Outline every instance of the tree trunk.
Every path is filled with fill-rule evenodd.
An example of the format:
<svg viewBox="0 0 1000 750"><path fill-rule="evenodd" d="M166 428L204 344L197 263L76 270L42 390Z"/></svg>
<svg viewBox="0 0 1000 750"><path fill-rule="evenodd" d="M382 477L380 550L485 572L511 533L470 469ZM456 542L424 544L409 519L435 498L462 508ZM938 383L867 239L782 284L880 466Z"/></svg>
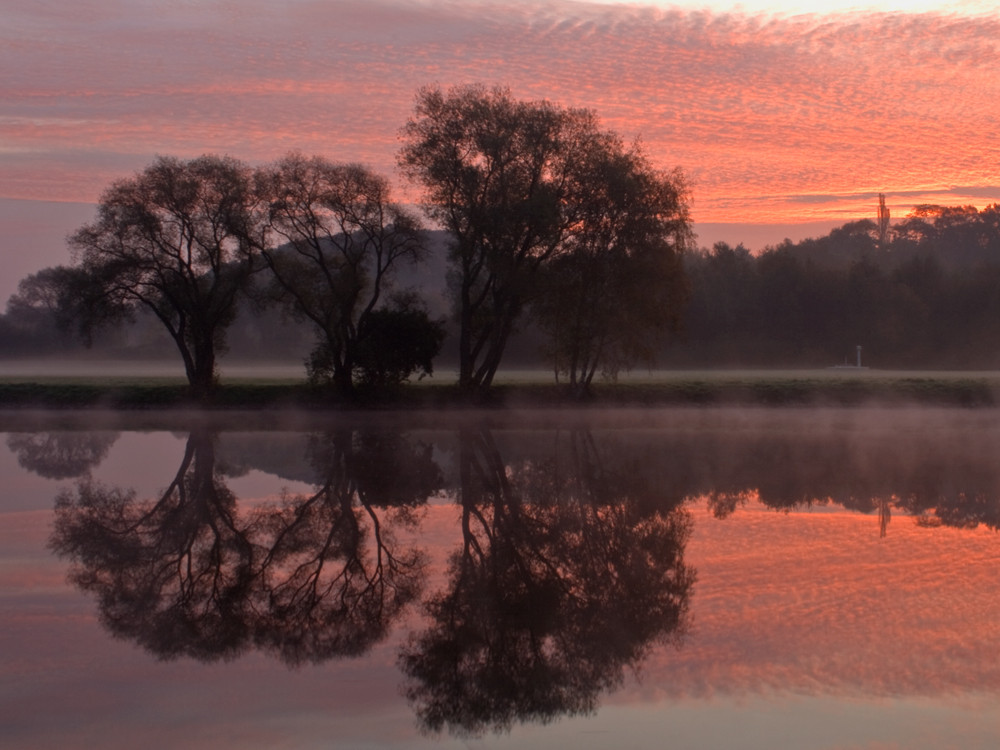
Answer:
<svg viewBox="0 0 1000 750"><path fill-rule="evenodd" d="M469 294L463 281L460 320L459 343L459 388L466 392L474 391L473 374L474 364L472 350L472 312L470 308Z"/></svg>
<svg viewBox="0 0 1000 750"><path fill-rule="evenodd" d="M192 394L197 400L206 401L212 394L216 385L215 356L215 348L211 341L197 343L194 348L193 365L193 372L189 372L189 382Z"/></svg>
<svg viewBox="0 0 1000 750"><path fill-rule="evenodd" d="M353 379L353 373L354 351L352 341L355 340L351 332L341 324L338 337L327 337L328 345L333 356L333 370L332 377L335 388L340 395L346 398L352 398L355 394Z"/></svg>
<svg viewBox="0 0 1000 750"><path fill-rule="evenodd" d="M337 363L334 370L333 377L334 385L339 394L348 398L353 397L355 393L351 369L345 364L341 363Z"/></svg>

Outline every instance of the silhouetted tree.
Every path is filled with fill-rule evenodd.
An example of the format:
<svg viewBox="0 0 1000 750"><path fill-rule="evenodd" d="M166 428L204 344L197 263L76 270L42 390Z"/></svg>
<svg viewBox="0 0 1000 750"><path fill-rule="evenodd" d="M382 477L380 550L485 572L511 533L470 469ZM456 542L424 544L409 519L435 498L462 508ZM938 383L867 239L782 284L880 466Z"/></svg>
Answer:
<svg viewBox="0 0 1000 750"><path fill-rule="evenodd" d="M445 337L444 323L431 320L425 309L412 296L395 298L393 305L375 310L362 322L358 332L358 344L354 367L359 383L369 387L384 387L400 385L418 370L421 378L433 374L433 360L439 353Z"/></svg>
<svg viewBox="0 0 1000 750"><path fill-rule="evenodd" d="M359 346L396 269L404 262L418 262L424 251L423 230L415 217L391 201L388 180L356 164L334 164L324 159L293 154L260 172L258 180L268 204L271 229L288 243L276 248L263 247L263 257L274 278L273 293L296 318L311 322L319 338L310 360L315 364L310 373L322 381L324 371L343 394L351 394ZM379 324L384 328L388 321L406 323L384 313Z"/></svg>
<svg viewBox="0 0 1000 750"><path fill-rule="evenodd" d="M85 313L79 309L80 287L83 276L79 269L62 266L56 266L42 269L20 280L17 290L8 300L4 320L24 341L19 348L44 351L60 348L64 349L72 343L73 327L77 324L80 315Z"/></svg>
<svg viewBox="0 0 1000 750"><path fill-rule="evenodd" d="M719 241L712 249L686 253L684 257L685 275L690 285L690 296L683 319L682 340L685 348L693 349L709 360L740 364L752 358L752 351L759 343L759 281L756 258L741 244L734 247Z"/></svg>
<svg viewBox="0 0 1000 750"><path fill-rule="evenodd" d="M459 385L468 391L483 391L490 386L511 335L525 306L545 289L538 273L554 256L560 255L583 228L590 212L589 230L596 231L592 210L594 195L611 194L603 168L625 154L616 135L600 130L595 114L587 110L565 109L546 102L516 101L505 88L455 87L446 93L435 87L418 92L415 112L403 129L404 145L397 160L406 176L424 187L426 212L452 234L452 278L459 328ZM678 198L677 219L684 215Z"/></svg>
<svg viewBox="0 0 1000 750"><path fill-rule="evenodd" d="M164 156L135 176L117 181L101 195L96 221L81 228L69 240L86 278L77 309L87 312L79 321L81 329L88 332L109 320L130 316L137 306L146 306L164 326L180 352L193 394L204 398L215 384L217 355L224 349L226 329L234 320L237 297L254 268L253 247L260 242L261 223L250 170L243 163L227 157L203 156L187 162Z"/></svg>
<svg viewBox="0 0 1000 750"><path fill-rule="evenodd" d="M541 326L549 333L549 354L558 376L565 373L571 388L580 395L588 389L597 371L610 378L638 363L651 364L666 332L677 327L687 294L681 256L691 238L682 177L679 172L669 174L656 171L637 148L628 149L611 137L602 147L582 156L593 161L582 166L594 176L588 184L590 192L579 195L578 221L563 249L543 271L541 286L545 289L533 306Z"/></svg>

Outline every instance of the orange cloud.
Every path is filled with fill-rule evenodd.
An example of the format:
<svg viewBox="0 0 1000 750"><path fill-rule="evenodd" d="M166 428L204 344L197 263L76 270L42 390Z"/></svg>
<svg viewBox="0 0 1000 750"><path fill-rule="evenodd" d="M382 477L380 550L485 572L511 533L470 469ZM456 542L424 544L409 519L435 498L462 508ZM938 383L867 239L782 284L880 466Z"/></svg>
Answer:
<svg viewBox="0 0 1000 750"><path fill-rule="evenodd" d="M567 2L480 3L469 0L430 4L391 0L243 4L239 14L212 6L115 6L90 0L65 17L29 5L10 15L0 56L0 68L18 73L0 82L0 197L91 201L124 164L137 170L158 153L226 152L253 161L267 161L292 148L365 161L384 172L393 173L398 130L410 112L419 85L479 82L508 84L517 95L596 109L608 126L643 141L655 161L684 168L693 183L694 217L699 222L785 222L852 219L873 214L872 193L885 192L901 214L907 201L987 203L1000 200L1000 154L993 140L1000 117L1000 15L874 13L782 17Z"/></svg>

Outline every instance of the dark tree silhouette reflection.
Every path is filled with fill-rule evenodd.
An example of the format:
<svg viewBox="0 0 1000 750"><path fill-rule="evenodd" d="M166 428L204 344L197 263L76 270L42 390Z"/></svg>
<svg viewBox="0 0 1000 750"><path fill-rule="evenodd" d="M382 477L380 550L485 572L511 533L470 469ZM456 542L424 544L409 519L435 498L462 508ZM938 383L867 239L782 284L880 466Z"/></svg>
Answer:
<svg viewBox="0 0 1000 750"><path fill-rule="evenodd" d="M7 446L17 457L19 465L23 468L45 478L58 480L82 476L101 463L107 455L110 448L118 439L120 433L112 431L60 431L52 432L12 433L8 435Z"/></svg>
<svg viewBox="0 0 1000 750"><path fill-rule="evenodd" d="M186 655L205 660L234 657L246 648L252 633L249 602L254 583L254 553L245 522L237 516L236 499L215 473L214 435L203 430L190 433L180 466L170 483L157 499L139 499L135 492L84 480L58 496L52 548L73 560L69 579L80 588L97 595L102 622L116 636L132 639L163 659Z"/></svg>
<svg viewBox="0 0 1000 750"><path fill-rule="evenodd" d="M812 503L834 503L879 516L883 530L892 515L910 514L921 524L1000 528L1000 467L994 459L1000 431L992 443L930 430L706 430L698 428L663 432L641 429L462 429L444 439L448 489L456 497L457 540L435 591L424 594L424 554L405 540L429 497L447 484L430 448L407 433L351 427L285 439L288 455L248 433L231 463L240 466L295 464L283 475L309 479L311 490L262 504L240 503L227 486L213 430L191 431L180 464L163 493L147 498L84 478L58 496L52 548L71 559L70 579L97 598L102 621L117 636L140 644L162 658L230 659L256 647L292 666L361 654L381 642L423 595L426 616L397 652L404 692L425 731L471 736L595 710L602 694L620 685L658 643L681 642L695 573L684 562L692 508L707 505L721 519L752 500L780 511ZM107 449L52 437L10 442L20 456L83 456L66 464L77 470ZM38 459L37 464L57 472L58 461Z"/></svg>
<svg viewBox="0 0 1000 750"><path fill-rule="evenodd" d="M731 431L689 432L632 442L630 451L621 451L639 457L629 474L641 475L684 503L704 499L710 512L717 518L727 517L752 500L779 511L817 505L834 505L875 516L881 534L887 533L892 516L912 516L921 525L1000 529L1000 464L995 459L995 441L961 439L952 432L945 439L939 431L920 428L886 435L847 430L780 433Z"/></svg>
<svg viewBox="0 0 1000 750"><path fill-rule="evenodd" d="M216 470L214 433L197 429L190 434L180 466L170 484L156 499L138 499L135 492L83 480L57 498L52 548L71 559L70 581L97 596L102 622L115 636L133 640L163 659L187 656L206 661L233 658L254 646L271 652L290 665L361 653L385 636L391 623L419 593L422 555L418 550L393 551L393 527L409 520L413 509L441 486L441 475L428 450L415 447L403 438L369 439L349 430L313 438L311 452L320 480L314 494L285 497L281 503L243 509ZM381 460L382 470L395 476L391 483L370 480L372 462ZM384 449L378 456L369 452L373 440Z"/></svg>
<svg viewBox="0 0 1000 750"><path fill-rule="evenodd" d="M688 514L678 506L649 511L652 504L630 494L635 485L622 474L608 472L588 432L575 432L536 458L511 465L504 461L489 430L462 432L459 451L462 545L451 557L447 589L428 600L427 610L432 624L403 647L398 661L407 679L404 689L424 729L470 735L507 729L518 721L541 721L593 711L600 693L621 683L625 668L636 665L654 643L680 637L694 574L682 561L690 526Z"/></svg>
<svg viewBox="0 0 1000 750"><path fill-rule="evenodd" d="M260 562L260 619L255 640L260 646L276 652L288 663L317 662L334 657L361 654L386 636L390 626L421 592L423 556L417 548L398 551L393 535L394 526L412 522L411 512L442 486L443 480L428 446L415 446L398 434L385 433L366 434L345 430L311 438L309 447L313 463L322 474L318 491L312 495L287 498L281 510L260 512L253 523L268 543Z"/></svg>

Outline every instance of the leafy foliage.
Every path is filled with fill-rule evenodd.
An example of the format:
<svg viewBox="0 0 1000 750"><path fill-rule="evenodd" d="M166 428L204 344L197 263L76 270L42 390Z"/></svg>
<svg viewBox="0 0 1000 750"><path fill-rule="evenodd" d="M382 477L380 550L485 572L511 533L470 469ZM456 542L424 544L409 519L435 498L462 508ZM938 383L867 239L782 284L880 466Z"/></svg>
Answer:
<svg viewBox="0 0 1000 750"><path fill-rule="evenodd" d="M319 338L307 366L312 381L328 380L346 394L352 393L354 370L366 371L356 361L372 316L399 265L420 260L424 249L424 237L418 220L390 200L388 181L360 166L336 164L319 157L308 158L293 153L258 174L258 184L269 205L270 230L286 242L278 247L264 246L261 253L272 276L271 296L297 318L311 323Z"/></svg>
<svg viewBox="0 0 1000 750"><path fill-rule="evenodd" d="M621 226L614 225L620 214L600 215L600 205L610 196L621 197L621 210L629 198L648 199L653 193L631 190L623 184L641 170L622 168L629 160L634 168L641 164L636 154L624 149L617 135L600 129L596 116L589 110L561 108L550 103L515 100L507 89L469 86L450 89L426 88L419 92L414 115L404 127L399 163L406 176L423 187L427 213L451 233L453 242L451 250L456 310L459 321L459 384L469 390L483 390L490 386L509 340L527 304L552 291L544 280L544 270L563 254L628 232L641 207ZM677 190L672 219L683 225L687 219Z"/></svg>
<svg viewBox="0 0 1000 750"><path fill-rule="evenodd" d="M147 307L166 328L181 355L193 393L205 397L215 383L216 355L225 348L225 331L235 318L237 296L253 270L253 244L261 229L250 169L232 158L205 156L187 162L163 156L136 176L115 182L101 197L97 221L81 228L69 239L85 281L78 285L77 309L85 312L78 323L87 333L108 321L131 317L138 306Z"/></svg>
<svg viewBox="0 0 1000 750"><path fill-rule="evenodd" d="M431 320L425 310L416 305L412 299L404 299L392 307L375 310L365 320L359 333L359 345L355 362L355 367L360 383L370 387L381 387L398 385L409 379L417 371L420 378L433 374L433 361L440 351L445 336L443 322Z"/></svg>
<svg viewBox="0 0 1000 750"><path fill-rule="evenodd" d="M598 153L589 155L595 162L588 168L602 179L594 180L573 235L543 273L541 283L545 291L533 304L533 313L549 337L549 354L557 374L566 374L571 388L584 393L598 371L610 378L640 362L652 364L664 334L678 325L686 293L681 257L691 238L681 173L658 173L637 148L627 149L612 140Z"/></svg>

